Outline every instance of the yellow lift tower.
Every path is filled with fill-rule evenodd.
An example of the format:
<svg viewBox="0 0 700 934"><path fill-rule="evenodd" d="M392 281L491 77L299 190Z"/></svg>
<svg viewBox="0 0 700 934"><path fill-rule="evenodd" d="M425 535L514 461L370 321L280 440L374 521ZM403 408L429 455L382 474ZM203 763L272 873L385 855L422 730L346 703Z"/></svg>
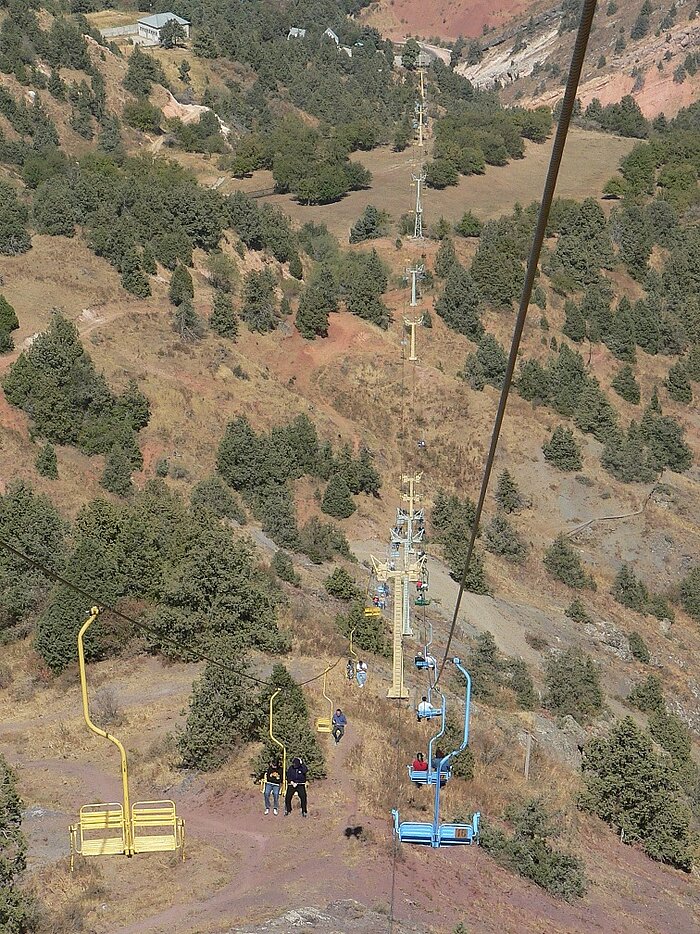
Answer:
<svg viewBox="0 0 700 934"><path fill-rule="evenodd" d="M393 647L392 684L387 693L388 698L407 698L409 694L404 683L403 636L413 636L410 624L411 601L410 596L410 584L422 582L425 572L426 558L424 553L415 547L422 541L424 533L424 511L415 509L418 498L415 487L422 477L418 474L402 476L402 499L408 507L397 509L397 522L391 533L390 558L384 563L372 557L375 574L379 582L391 581L393 594Z"/></svg>

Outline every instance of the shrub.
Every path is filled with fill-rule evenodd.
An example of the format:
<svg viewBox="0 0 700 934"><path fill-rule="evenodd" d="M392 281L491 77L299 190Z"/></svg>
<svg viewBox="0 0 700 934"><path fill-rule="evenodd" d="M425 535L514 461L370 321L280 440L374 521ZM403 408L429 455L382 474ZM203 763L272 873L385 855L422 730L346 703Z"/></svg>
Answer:
<svg viewBox="0 0 700 934"><path fill-rule="evenodd" d="M595 584L591 576L586 574L583 569L580 558L565 538L561 534L545 551L543 562L546 569L554 578L575 589L583 589L587 587L595 589Z"/></svg>
<svg viewBox="0 0 700 934"><path fill-rule="evenodd" d="M618 721L605 739L593 739L587 745L581 769L586 787L580 801L580 807L596 814L617 831L624 831L623 841L627 844L641 843L647 855L656 860L669 863L677 868L690 872L693 860L690 833L690 813L680 799L679 790L669 765L655 752L650 740L636 725L630 716Z"/></svg>
<svg viewBox="0 0 700 934"><path fill-rule="evenodd" d="M509 806L504 815L514 829L513 835L509 837L490 825L484 827L481 838L481 846L501 864L527 878L553 895L568 900L585 895L585 878L581 861L576 857L553 848L547 841L556 832L551 818L540 800L532 799L523 803Z"/></svg>
<svg viewBox="0 0 700 934"><path fill-rule="evenodd" d="M231 519L242 525L246 523L246 515L237 499L225 485L218 475L213 475L196 484L191 493L190 500L192 506L198 506L208 508L219 518Z"/></svg>
<svg viewBox="0 0 700 934"><path fill-rule="evenodd" d="M327 592L332 596L345 601L354 601L362 598L362 593L349 573L342 567L336 567L332 573L324 582L324 586Z"/></svg>
<svg viewBox="0 0 700 934"><path fill-rule="evenodd" d="M700 564L691 569L681 582L680 595L682 604L686 612L695 620L700 622Z"/></svg>
<svg viewBox="0 0 700 934"><path fill-rule="evenodd" d="M660 680L656 675L649 675L645 680L636 684L630 692L627 699L629 703L643 712L648 713L665 709L665 703Z"/></svg>
<svg viewBox="0 0 700 934"><path fill-rule="evenodd" d="M526 664L523 659L512 659L508 664L510 677L509 686L514 691L518 705L523 710L530 710L536 707L538 702L538 696L535 690L533 681Z"/></svg>
<svg viewBox="0 0 700 934"><path fill-rule="evenodd" d="M0 923L4 934L25 934L36 929L36 907L30 896L24 893L20 887L20 882L26 867L27 843L21 829L23 804L17 791L16 777L4 757L0 754L0 884L2 888L2 897L0 901Z"/></svg>
<svg viewBox="0 0 700 934"><path fill-rule="evenodd" d="M577 597L569 604L565 610L565 615L574 621L580 624L585 625L591 624L593 621L582 602Z"/></svg>
<svg viewBox="0 0 700 934"><path fill-rule="evenodd" d="M487 526L484 533L484 543L487 551L503 557L511 563L522 564L525 560L528 548L525 542L519 534L511 525L503 514L498 513Z"/></svg>
<svg viewBox="0 0 700 934"><path fill-rule="evenodd" d="M638 579L629 565L623 564L615 579L611 592L615 600L623 606L641 613L645 612L648 599L648 591L642 582Z"/></svg>
<svg viewBox="0 0 700 934"><path fill-rule="evenodd" d="M550 657L546 662L545 675L546 694L544 700L544 706L560 716L571 716L583 724L592 716L600 712L603 705L603 698L598 670L592 658L577 648L571 648Z"/></svg>
<svg viewBox="0 0 700 934"><path fill-rule="evenodd" d="M58 479L58 469L56 453L53 446L48 442L40 448L35 461L35 466L39 475L52 479Z"/></svg>
<svg viewBox="0 0 700 934"><path fill-rule="evenodd" d="M292 559L286 551L279 549L273 556L271 564L272 568L280 579L292 584L296 587L300 587L301 581L299 575L296 573Z"/></svg>
<svg viewBox="0 0 700 934"><path fill-rule="evenodd" d="M641 635L638 632L634 631L629 634L628 638L630 651L634 659L647 665L650 661L650 653L647 644Z"/></svg>
<svg viewBox="0 0 700 934"><path fill-rule="evenodd" d="M581 449L571 430L558 425L554 430L550 439L542 445L542 450L546 459L558 469L566 472L580 470L582 466Z"/></svg>

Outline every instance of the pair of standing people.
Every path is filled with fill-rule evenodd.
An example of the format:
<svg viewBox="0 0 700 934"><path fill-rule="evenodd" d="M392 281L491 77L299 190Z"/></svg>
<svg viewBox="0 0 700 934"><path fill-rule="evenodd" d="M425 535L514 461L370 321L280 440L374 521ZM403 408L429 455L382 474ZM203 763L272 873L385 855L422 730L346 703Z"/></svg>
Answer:
<svg viewBox="0 0 700 934"><path fill-rule="evenodd" d="M300 757L294 757L286 772L287 787L284 801L285 807L285 817L292 812L292 798L297 794L301 804L302 817L308 817L306 784L308 768ZM265 815L269 814L271 802L273 805L274 816L278 814L280 790L282 782L282 769L278 762L273 760L269 764L265 774L264 795Z"/></svg>

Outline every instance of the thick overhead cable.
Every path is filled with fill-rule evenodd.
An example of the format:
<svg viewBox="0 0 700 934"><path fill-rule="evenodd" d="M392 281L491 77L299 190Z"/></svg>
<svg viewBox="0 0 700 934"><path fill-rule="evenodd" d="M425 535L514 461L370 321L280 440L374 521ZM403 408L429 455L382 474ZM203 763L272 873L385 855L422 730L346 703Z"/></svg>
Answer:
<svg viewBox="0 0 700 934"><path fill-rule="evenodd" d="M596 7L596 0L584 0L581 18L575 43L564 97L530 253L505 375L497 411L470 538L445 651L436 681L441 677L450 654L450 650L473 553L486 495L496 453L507 402L513 378L529 304L540 257L565 145L580 81L581 73Z"/></svg>

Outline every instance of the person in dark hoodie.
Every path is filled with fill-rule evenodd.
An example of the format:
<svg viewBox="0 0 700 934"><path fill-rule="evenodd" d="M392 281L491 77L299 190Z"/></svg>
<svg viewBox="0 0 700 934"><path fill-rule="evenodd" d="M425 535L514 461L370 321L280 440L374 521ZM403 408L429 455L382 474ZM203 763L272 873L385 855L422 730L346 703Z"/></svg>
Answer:
<svg viewBox="0 0 700 934"><path fill-rule="evenodd" d="M298 794L300 800L302 817L307 817L307 794L306 790L307 772L307 767L300 757L294 757L291 764L287 769L286 777L287 779L287 788L285 796L285 816L288 816L292 810L292 800L295 793Z"/></svg>

